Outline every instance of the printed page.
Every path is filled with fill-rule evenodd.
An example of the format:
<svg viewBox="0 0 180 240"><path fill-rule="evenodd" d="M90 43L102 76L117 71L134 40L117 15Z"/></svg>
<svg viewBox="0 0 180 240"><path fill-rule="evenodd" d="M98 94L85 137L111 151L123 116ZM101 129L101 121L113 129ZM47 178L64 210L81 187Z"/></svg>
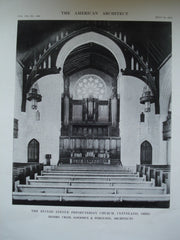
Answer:
<svg viewBox="0 0 180 240"><path fill-rule="evenodd" d="M1 125L0 212L0 231L1 239L71 239L150 239L179 239L180 233L179 228L180 210L179 171L180 167L178 142L179 122L179 17L179 4L177 0L145 2L140 0L132 1L107 1L91 2L78 0L69 2L65 1L16 1L0 2L1 56L1 79L0 83Z"/></svg>

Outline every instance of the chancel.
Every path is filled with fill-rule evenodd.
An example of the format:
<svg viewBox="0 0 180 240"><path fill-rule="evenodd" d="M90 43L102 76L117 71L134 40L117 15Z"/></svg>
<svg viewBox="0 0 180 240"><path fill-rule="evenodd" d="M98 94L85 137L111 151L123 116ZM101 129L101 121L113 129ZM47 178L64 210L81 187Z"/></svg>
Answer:
<svg viewBox="0 0 180 240"><path fill-rule="evenodd" d="M77 205L110 206L126 206L169 207L170 181L171 117L171 23L167 22L85 21L19 21L17 39L17 68L14 121L13 186L13 204Z"/></svg>
<svg viewBox="0 0 180 240"><path fill-rule="evenodd" d="M62 101L63 104L62 109L62 122L60 144L60 163L90 163L115 164L120 163L120 148L119 125L119 108L116 106L119 105L119 99L117 95L117 87L113 97L112 92L112 88L106 84L106 75L103 74L105 80L94 74L86 74L77 79L76 80L76 73L74 77L76 82L74 88L67 87L68 91L63 94ZM69 82L73 82L73 78L68 78ZM110 79L109 85L112 85L113 79ZM73 91L69 93L69 89Z"/></svg>

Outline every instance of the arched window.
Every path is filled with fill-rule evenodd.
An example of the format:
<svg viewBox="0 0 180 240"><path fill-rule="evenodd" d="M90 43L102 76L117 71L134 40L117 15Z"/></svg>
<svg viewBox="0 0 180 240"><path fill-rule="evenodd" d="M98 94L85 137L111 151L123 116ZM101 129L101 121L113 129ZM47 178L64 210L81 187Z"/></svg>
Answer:
<svg viewBox="0 0 180 240"><path fill-rule="evenodd" d="M28 162L39 162L39 143L36 139L33 139L29 142L28 147Z"/></svg>
<svg viewBox="0 0 180 240"><path fill-rule="evenodd" d="M78 98L82 99L85 98L94 98L103 99L105 95L106 91L106 85L103 79L96 75L92 74L87 74L83 76L77 81L75 88L75 97Z"/></svg>
<svg viewBox="0 0 180 240"><path fill-rule="evenodd" d="M140 114L140 122L144 122L145 120L145 116L143 112Z"/></svg>
<svg viewBox="0 0 180 240"><path fill-rule="evenodd" d="M152 164L152 148L151 144L147 141L144 141L141 145L141 150L140 163L143 164Z"/></svg>

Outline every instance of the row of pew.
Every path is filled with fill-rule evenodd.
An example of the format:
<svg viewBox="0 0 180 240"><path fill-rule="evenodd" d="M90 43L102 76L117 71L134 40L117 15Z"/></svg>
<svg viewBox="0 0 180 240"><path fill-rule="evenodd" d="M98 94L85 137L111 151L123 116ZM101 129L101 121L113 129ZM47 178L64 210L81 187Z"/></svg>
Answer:
<svg viewBox="0 0 180 240"><path fill-rule="evenodd" d="M35 174L35 179L32 179L28 176L26 176L26 182L22 183L18 181L15 182L15 186L13 194L13 203L23 202L27 204L41 203L43 202L47 204L48 202L52 205L57 202L60 206L64 202L74 203L75 202L84 202L87 206L91 202L102 202L115 203L119 206L121 206L123 202L148 202L153 204L155 202L163 202L169 203L170 196L167 192L167 188L164 183L160 186L156 184L153 178L149 179L149 173L146 168L137 167L138 172L134 172L127 168L124 168L120 166L114 166L108 165L104 166L86 165L65 165L44 167L44 168L40 170L40 174Z"/></svg>
<svg viewBox="0 0 180 240"><path fill-rule="evenodd" d="M138 172L140 177L144 177L146 180L147 181L153 181L154 186L164 186L166 187L166 191L169 195L170 191L170 165L137 165L136 168L136 172Z"/></svg>
<svg viewBox="0 0 180 240"><path fill-rule="evenodd" d="M37 176L35 175L41 175L41 171L43 170L43 164L37 163L13 163L13 184L12 182L13 191L15 191L15 188L17 184L26 184L28 178L29 179L33 179Z"/></svg>

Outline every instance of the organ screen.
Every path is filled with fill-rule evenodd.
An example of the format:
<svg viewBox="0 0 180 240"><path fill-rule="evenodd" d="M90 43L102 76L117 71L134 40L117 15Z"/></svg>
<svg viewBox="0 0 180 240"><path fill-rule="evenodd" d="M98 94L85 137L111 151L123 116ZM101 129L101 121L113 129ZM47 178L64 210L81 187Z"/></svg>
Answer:
<svg viewBox="0 0 180 240"><path fill-rule="evenodd" d="M60 141L60 159L59 163L69 163L73 164L84 163L105 164L115 164L120 163L120 148L119 125L119 98L117 92L117 88L116 79L112 79L111 82L107 82L107 79L103 80L100 76L93 74L85 74L73 83L72 78L65 78L64 87L64 93L62 96L62 123ZM70 87L72 91L70 92Z"/></svg>

